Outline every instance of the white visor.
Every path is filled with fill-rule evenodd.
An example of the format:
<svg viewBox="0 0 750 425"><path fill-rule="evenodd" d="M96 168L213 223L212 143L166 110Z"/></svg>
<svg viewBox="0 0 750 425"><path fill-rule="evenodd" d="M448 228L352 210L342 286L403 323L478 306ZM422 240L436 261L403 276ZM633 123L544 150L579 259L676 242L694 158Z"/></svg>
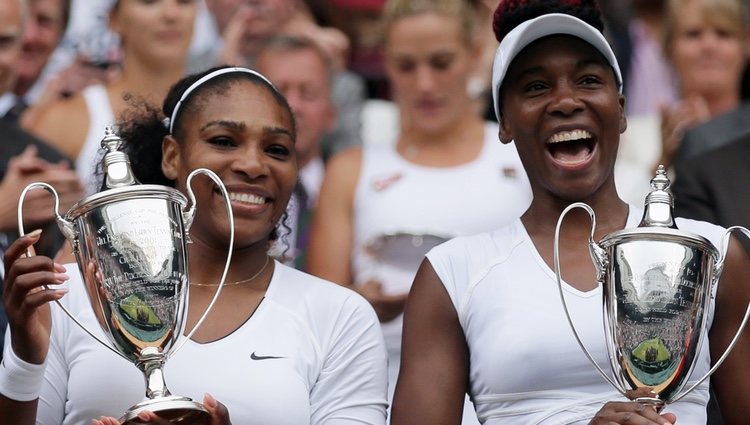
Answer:
<svg viewBox="0 0 750 425"><path fill-rule="evenodd" d="M546 36L559 34L575 36L587 42L599 51L607 60L615 72L619 91L622 95L622 75L615 55L608 42L599 30L583 21L571 15L558 13L550 13L524 22L516 27L505 36L497 49L493 66L492 84L493 104L498 120L500 120L499 89L510 65L517 55L527 46L537 40Z"/></svg>

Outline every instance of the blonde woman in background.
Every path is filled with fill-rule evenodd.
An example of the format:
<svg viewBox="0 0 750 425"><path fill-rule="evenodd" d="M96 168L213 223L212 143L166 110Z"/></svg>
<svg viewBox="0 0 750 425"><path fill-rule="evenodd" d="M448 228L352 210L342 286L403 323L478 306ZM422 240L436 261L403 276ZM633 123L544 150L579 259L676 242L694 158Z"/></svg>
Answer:
<svg viewBox="0 0 750 425"><path fill-rule="evenodd" d="M424 253L435 243L454 236L472 234L499 226L519 217L529 204L531 197L529 185L513 144L503 145L497 141L498 127L483 120L476 112L467 86L479 56L475 35L474 9L463 0L391 0L386 4L383 16L385 61L387 73L400 114L400 128L396 140L388 140L343 152L329 162L313 224L307 268L312 273L357 290L371 302L379 316L389 353L390 396L398 373L403 309L411 283ZM468 407L466 423L477 423L473 409Z"/></svg>
<svg viewBox="0 0 750 425"><path fill-rule="evenodd" d="M727 144L750 131L750 105L741 102L741 79L747 60L747 29L744 9L741 0L668 0L665 13L663 49L667 58L674 68L680 97L674 105L662 105L660 116L648 117L644 120L630 120L628 131L624 134L618 161L618 189L625 200L640 203L649 189L648 183L659 163L669 167L714 148Z"/></svg>
<svg viewBox="0 0 750 425"><path fill-rule="evenodd" d="M669 164L725 144L742 135L750 129L747 118L750 114L750 105L741 103L741 80L747 60L747 30L743 5L740 0L669 0L665 23L665 52L677 72L681 99L671 108L664 108L662 112L662 148L661 163Z"/></svg>

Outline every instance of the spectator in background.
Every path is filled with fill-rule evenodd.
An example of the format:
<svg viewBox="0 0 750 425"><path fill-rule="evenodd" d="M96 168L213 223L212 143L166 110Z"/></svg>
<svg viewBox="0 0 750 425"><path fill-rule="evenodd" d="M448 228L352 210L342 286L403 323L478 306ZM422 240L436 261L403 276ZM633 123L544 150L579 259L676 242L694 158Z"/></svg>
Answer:
<svg viewBox="0 0 750 425"><path fill-rule="evenodd" d="M280 35L294 35L309 38L328 54L334 74L332 81L333 99L339 114L334 124L324 136L321 142L322 150L322 157L326 160L335 153L345 148L361 144L361 113L365 96L365 88L361 77L347 70L349 50L349 39L340 31L331 27L323 27L318 20L327 21L325 16L326 9L315 5L314 11L301 0L258 0L251 2L240 0L206 0L206 5L213 16L222 41L208 56L202 58L202 67L211 66L215 64L239 64L252 67L259 50L268 39Z"/></svg>
<svg viewBox="0 0 750 425"><path fill-rule="evenodd" d="M630 15L623 25L615 22L610 27L609 36L613 43L623 74L625 93L627 99L626 110L629 119L636 117L658 116L660 106L673 104L677 98L677 85L672 68L664 52L662 41L666 4L666 0L630 0Z"/></svg>
<svg viewBox="0 0 750 425"><path fill-rule="evenodd" d="M628 131L624 135L619 154L617 173L618 190L629 187L620 193L626 201L641 203L649 187L648 183L659 163L669 167L675 163L736 139L750 130L750 106L741 102L741 80L747 61L746 25L741 0L667 0L663 30L664 41L663 48L674 69L679 89L679 99L675 104L663 106L659 114L650 118L652 124L647 126L639 125L635 119L629 119Z"/></svg>
<svg viewBox="0 0 750 425"><path fill-rule="evenodd" d="M747 61L747 29L742 0L669 0L665 23L664 49L677 72L680 90L680 100L674 107L662 109L662 153L659 164L669 165L730 142L750 131L750 104L741 103L741 80Z"/></svg>
<svg viewBox="0 0 750 425"><path fill-rule="evenodd" d="M222 41L212 53L213 57L207 59L201 66L207 67L220 63L239 65L252 65L254 58L264 41L279 31L294 14L295 6L295 0L261 0L257 1L235 0L205 0L206 5L213 17Z"/></svg>
<svg viewBox="0 0 750 425"><path fill-rule="evenodd" d="M40 77L54 51L59 44L65 32L70 16L70 0L28 0L28 18L25 25L21 54L16 65L17 80L13 88L13 92L21 109L36 102L42 91Z"/></svg>
<svg viewBox="0 0 750 425"><path fill-rule="evenodd" d="M465 0L389 0L383 15L386 67L400 115L400 128L396 139L345 151L331 160L327 168L313 225L309 251L308 271L357 290L371 302L378 314L389 351L389 379L391 396L399 367L402 315L404 304L419 263L426 250L449 237L476 233L517 219L530 202L531 193L514 145L497 143L498 126L483 120L474 107L466 87L479 57L473 10ZM465 423L476 423L476 417L469 407Z"/></svg>
<svg viewBox="0 0 750 425"><path fill-rule="evenodd" d="M706 221L725 227L738 225L750 228L750 192L745 183L750 175L750 135L746 135L733 142L705 153L699 156L675 164L676 178L672 187L672 192L675 198L675 212L677 216ZM750 254L750 240L746 236L738 237Z"/></svg>
<svg viewBox="0 0 750 425"><path fill-rule="evenodd" d="M267 76L287 100L295 117L297 132L297 138L295 147L299 172L299 180L287 210L289 231L281 230L274 253L285 261L300 269L304 269L308 225L316 204L324 173L324 166L321 154L321 138L335 124L336 110L332 100L332 87L333 66L329 56L316 44L309 39L289 36L280 36L269 39L256 55L255 69Z"/></svg>
<svg viewBox="0 0 750 425"><path fill-rule="evenodd" d="M62 208L67 209L82 196L82 189L77 177L61 154L20 129L16 124L0 119L0 197L3 201L0 205L0 260L5 249L17 237L17 201L23 189L32 182L43 181L53 185L60 195ZM25 0L0 0L0 96L10 95L16 78L16 66L20 55L25 26L29 19L27 13ZM44 191L32 191L27 195L23 214L25 227L33 229L43 227L49 229L37 250L46 255L54 255L61 243L60 233L55 231L53 198ZM2 347L7 323L4 308L0 304L0 347ZM0 264L0 276L4 275L4 269Z"/></svg>
<svg viewBox="0 0 750 425"><path fill-rule="evenodd" d="M87 184L88 193L96 191L94 175L99 156L100 142L106 126L114 124L115 119L127 106L126 96L141 97L151 103L156 102L165 95L169 87L183 75L195 17L196 7L194 1L174 0L161 0L150 2L135 0L116 0L109 13L110 28L120 36L123 54L122 70L119 78L105 85L91 85L72 98L38 106L38 111L30 110L33 118L22 123L30 131L76 161L76 169Z"/></svg>

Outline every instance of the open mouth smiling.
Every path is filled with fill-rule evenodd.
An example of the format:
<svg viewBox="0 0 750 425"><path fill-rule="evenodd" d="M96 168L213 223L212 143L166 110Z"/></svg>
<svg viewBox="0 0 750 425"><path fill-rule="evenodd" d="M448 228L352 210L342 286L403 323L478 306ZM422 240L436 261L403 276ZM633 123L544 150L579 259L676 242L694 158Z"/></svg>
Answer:
<svg viewBox="0 0 750 425"><path fill-rule="evenodd" d="M596 146L596 142L593 136L589 131L581 129L566 131L561 131L551 136L546 143L546 147L548 152L555 162L562 166L569 167L581 166L591 159Z"/></svg>

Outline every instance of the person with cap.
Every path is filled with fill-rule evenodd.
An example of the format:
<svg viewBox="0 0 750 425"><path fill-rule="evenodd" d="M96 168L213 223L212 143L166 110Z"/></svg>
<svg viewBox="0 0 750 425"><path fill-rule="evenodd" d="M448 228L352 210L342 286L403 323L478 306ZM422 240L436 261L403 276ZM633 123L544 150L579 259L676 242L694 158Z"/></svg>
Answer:
<svg viewBox="0 0 750 425"><path fill-rule="evenodd" d="M493 24L499 44L493 70L493 96L503 144L514 141L530 181L534 197L528 210L516 222L488 233L454 239L429 251L416 277L406 305L401 368L393 406L392 425L427 423L434 425L459 424L465 391L471 395L480 421L485 424L705 424L709 382L703 382L684 398L659 411L625 398L600 376L576 342L565 315L553 266L553 249L557 219L569 204L580 201L592 206L597 218L594 236L590 216L580 209L567 214L560 241L560 265L564 290L575 326L598 365L609 363L603 324L602 292L589 251L589 237L599 240L611 232L637 226L643 214L642 206L628 205L617 196L613 174L620 134L626 129L621 73L614 55L603 35L598 5L593 0L505 0L498 6ZM707 306L707 324L688 385L704 375L728 346L750 301L750 259L735 239L731 240L719 283ZM711 378L727 424L744 424L750 416L750 372L747 367L750 350L750 333L744 332L722 366ZM725 229L705 222L676 219L678 229L700 235L718 247Z"/></svg>
<svg viewBox="0 0 750 425"><path fill-rule="evenodd" d="M480 54L476 40L474 11L465 0L444 0L425 2L417 0L388 0L383 13L384 45L387 71L399 109L399 129L392 139L382 137L379 143L348 150L331 159L327 167L310 238L308 270L315 275L355 289L371 302L378 314L389 355L389 397L393 394L399 366L403 309L413 280L423 255L430 247L451 237L486 231L510 222L520 216L531 201L531 191L514 145L497 143L498 125L481 119L466 88ZM468 408L464 425L477 424L476 414Z"/></svg>

